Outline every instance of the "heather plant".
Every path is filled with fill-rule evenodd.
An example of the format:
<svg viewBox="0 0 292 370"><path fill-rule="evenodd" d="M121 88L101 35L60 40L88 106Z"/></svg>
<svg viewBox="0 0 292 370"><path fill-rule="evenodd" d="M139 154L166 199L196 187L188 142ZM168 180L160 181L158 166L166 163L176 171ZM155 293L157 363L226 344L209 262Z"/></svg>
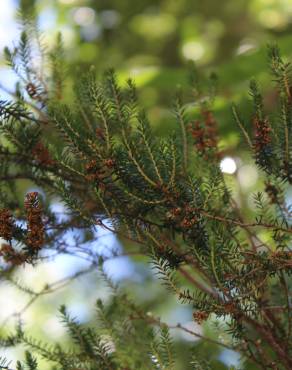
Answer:
<svg viewBox="0 0 292 370"><path fill-rule="evenodd" d="M24 13L22 17L23 32L15 49L5 49L6 60L19 78L10 101L0 101L0 177L0 235L3 240L0 252L2 258L1 279L13 281L15 270L26 264L36 265L46 258L46 253L76 253L82 249L82 241L76 241L76 246L66 245L65 232L73 227L86 231L90 241L94 238L93 229L103 228L116 234L120 241L131 245L131 253L146 256L163 284L177 301L192 308L194 321L201 324L213 316L225 322L228 341L218 341L191 331L179 323L175 327L206 342L237 351L242 355L242 363L252 369L292 369L291 264L291 207L286 195L292 181L292 98L290 65L281 56L276 45L268 46L268 57L278 104L274 113L267 115L260 87L254 79L249 85L253 104L253 115L246 124L241 117L240 107L233 105L231 110L246 149L260 170L262 180L258 192L254 194L254 210L246 213L235 198L220 168L223 153L220 147L220 125L213 111L217 78L212 74L207 82L201 83L200 71L192 69L189 91L178 91L172 108L177 124L176 129L165 137L157 137L138 97L134 81L121 85L112 69L98 78L94 68L72 77L65 67L61 36L50 53L43 46L33 18ZM2 347L25 345L27 349L24 361L17 361L17 369L39 369L36 356L40 356L55 369L176 369L176 355L169 325L146 311L105 275L102 267L104 259L85 247L82 251L92 263L91 268L99 269L111 292L110 302L97 301L95 325L86 326L70 315L70 309L62 305L59 312L73 342L71 348L57 344L50 346L41 343L30 336L20 322L14 333L1 339ZM202 358L195 345L189 349L188 369L217 368L206 358ZM51 210L50 203L56 195L66 206L67 220L59 220ZM19 196L18 182L26 179L41 188L46 197L35 191L27 193L23 199ZM14 282L34 296L29 288ZM2 368L10 368L4 358Z"/></svg>

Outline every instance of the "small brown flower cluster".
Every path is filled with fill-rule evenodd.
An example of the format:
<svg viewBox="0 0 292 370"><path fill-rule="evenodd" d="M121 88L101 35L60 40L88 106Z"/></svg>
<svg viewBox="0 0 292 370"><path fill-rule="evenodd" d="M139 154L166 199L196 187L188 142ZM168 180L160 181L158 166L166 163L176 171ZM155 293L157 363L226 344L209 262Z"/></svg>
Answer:
<svg viewBox="0 0 292 370"><path fill-rule="evenodd" d="M202 115L204 119L206 133L207 143L209 147L213 148L217 148L218 140L218 136L217 123L211 111L207 110L203 110Z"/></svg>
<svg viewBox="0 0 292 370"><path fill-rule="evenodd" d="M53 159L51 159L50 154L47 148L40 142L38 142L34 147L32 150L32 154L35 159L36 159L38 163L42 165L51 166L55 163Z"/></svg>
<svg viewBox="0 0 292 370"><path fill-rule="evenodd" d="M220 156L217 150L218 140L217 123L211 111L207 110L203 110L201 114L203 118L203 123L200 121L196 121L191 124L189 128L191 134L194 139L195 146L198 151L200 155L204 156L207 160L209 158L210 150L211 149L215 150L216 156Z"/></svg>
<svg viewBox="0 0 292 370"><path fill-rule="evenodd" d="M186 229L190 228L197 223L197 218L195 217L193 217L189 219L188 218L184 218L181 223L182 224L180 224L182 228Z"/></svg>
<svg viewBox="0 0 292 370"><path fill-rule="evenodd" d="M96 160L92 160L85 164L85 169L87 174L86 175L86 179L89 181L93 181L98 179L99 178L99 174L97 166L97 162Z"/></svg>
<svg viewBox="0 0 292 370"><path fill-rule="evenodd" d="M1 210L0 211L0 237L8 241L11 241L13 234L13 221L11 213L8 209L3 209Z"/></svg>
<svg viewBox="0 0 292 370"><path fill-rule="evenodd" d="M226 302L224 306L225 312L225 313L232 314L236 313L237 310L236 307L235 303L231 302L227 302L227 304Z"/></svg>
<svg viewBox="0 0 292 370"><path fill-rule="evenodd" d="M110 158L104 160L104 165L109 168L113 168L115 164L115 163L114 159Z"/></svg>
<svg viewBox="0 0 292 370"><path fill-rule="evenodd" d="M113 168L115 164L114 160L110 158L106 159L105 159L101 165L97 162L99 161L93 159L86 163L85 167L86 175L86 179L91 182L95 182L98 186L100 189L105 190L105 186L104 181L109 175L109 170Z"/></svg>
<svg viewBox="0 0 292 370"><path fill-rule="evenodd" d="M179 207L172 208L171 210L166 213L166 216L169 221L174 222L184 229L186 229L190 228L198 222L198 219L196 215L196 209L187 205L187 206L183 208Z"/></svg>
<svg viewBox="0 0 292 370"><path fill-rule="evenodd" d="M209 315L209 313L205 311L197 311L193 313L193 318L196 323L201 324L208 319Z"/></svg>
<svg viewBox="0 0 292 370"><path fill-rule="evenodd" d="M169 211L168 211L166 215L168 219L173 220L178 216L181 215L182 211L182 208L180 207L177 207L173 208Z"/></svg>
<svg viewBox="0 0 292 370"><path fill-rule="evenodd" d="M0 256L3 257L4 261L13 265L16 266L23 264L26 260L26 258L25 254L19 252L14 250L12 246L8 244L2 244L0 250Z"/></svg>
<svg viewBox="0 0 292 370"><path fill-rule="evenodd" d="M28 246L32 248L34 251L38 250L43 246L44 242L44 226L42 218L42 207L39 200L38 196L38 192L31 192L26 195L24 206L25 206L27 217L27 229L28 227L27 242Z"/></svg>
<svg viewBox="0 0 292 370"><path fill-rule="evenodd" d="M100 182L104 179L105 175L105 171L101 169L97 161L97 160L92 159L94 160L90 160L85 166L86 173L86 179L89 181L95 182Z"/></svg>
<svg viewBox="0 0 292 370"><path fill-rule="evenodd" d="M196 120L198 121L194 121L190 127L190 131L195 142L195 145L197 149L200 153L203 153L204 152L206 148L205 131L200 121Z"/></svg>
<svg viewBox="0 0 292 370"><path fill-rule="evenodd" d="M271 128L267 119L261 120L256 116L253 121L254 129L254 148L255 152L260 154L264 152L267 147L271 142Z"/></svg>

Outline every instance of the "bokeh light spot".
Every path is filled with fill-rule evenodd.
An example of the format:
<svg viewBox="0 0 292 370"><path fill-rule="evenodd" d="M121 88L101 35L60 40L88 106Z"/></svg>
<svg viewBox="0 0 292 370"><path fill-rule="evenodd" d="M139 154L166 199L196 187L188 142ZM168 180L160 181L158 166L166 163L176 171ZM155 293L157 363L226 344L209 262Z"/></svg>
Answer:
<svg viewBox="0 0 292 370"><path fill-rule="evenodd" d="M200 59L204 56L205 52L205 48L204 47L200 42L195 41L192 41L185 43L182 48L182 53L183 55L186 59L196 61Z"/></svg>
<svg viewBox="0 0 292 370"><path fill-rule="evenodd" d="M232 174L236 173L237 167L236 163L234 159L230 157L225 157L225 159L224 157L220 163L220 168L223 173Z"/></svg>
<svg viewBox="0 0 292 370"><path fill-rule="evenodd" d="M76 9L75 9L73 13L73 18L75 22L76 23L81 26L87 26L93 23L95 19L95 12L92 8L88 7L81 7Z"/></svg>

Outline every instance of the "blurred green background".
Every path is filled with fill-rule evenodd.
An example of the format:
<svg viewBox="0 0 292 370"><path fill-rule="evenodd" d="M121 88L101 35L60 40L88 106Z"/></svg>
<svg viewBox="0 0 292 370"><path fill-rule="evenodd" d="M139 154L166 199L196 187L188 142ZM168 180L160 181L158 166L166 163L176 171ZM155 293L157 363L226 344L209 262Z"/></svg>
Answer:
<svg viewBox="0 0 292 370"><path fill-rule="evenodd" d="M45 41L49 46L54 42L57 32L61 31L66 49L66 57L72 73L79 73L77 66L83 71L93 64L100 74L110 67L114 67L123 81L130 76L134 78L140 90L140 100L147 109L153 123L158 125L161 133L170 128L171 115L167 109L171 104L173 97L178 86L187 86L188 80L187 65L189 61L194 61L202 72L208 73L214 70L219 76L218 92L220 96L215 107L221 122L220 128L227 138L237 130L230 119L230 102L246 100L248 96L248 82L251 77L258 77L267 91L271 83L267 72L266 43L275 41L280 45L283 54L288 57L291 53L292 0L206 0L202 1L178 0L141 0L137 1L123 0L35 0L40 27L43 32ZM13 0L5 0L1 6L0 25L2 29L0 40L0 47L11 43L17 35L17 25L12 21L19 1ZM7 86L8 71L3 69L0 73L0 82L4 80ZM268 104L273 103L273 97L267 94ZM235 139L231 136L231 144L236 145ZM30 0L23 0L23 4L29 4Z"/></svg>
<svg viewBox="0 0 292 370"><path fill-rule="evenodd" d="M94 65L100 74L109 67L115 68L121 81L132 76L137 83L141 103L147 110L152 123L159 134L164 135L174 126L173 117L169 109L177 88L188 84L187 66L189 61L194 61L203 75L214 71L219 75L218 94L214 109L222 136L221 147L226 150L227 160L222 167L228 181L234 187L235 197L248 199L260 180L258 171L240 149L238 130L231 117L230 106L232 101L239 102L248 125L250 113L248 90L248 81L252 77L259 79L265 91L267 111L273 107L275 99L272 89L273 84L268 73L266 43L276 41L279 45L285 58L292 57L292 0L139 0L40 0L36 2L40 29L49 48L53 43L58 31L62 32L69 72L76 74ZM199 332L203 332L218 340L225 340L216 327L225 324L212 318L202 327L193 323L191 306L178 306L158 283L144 261L121 258L108 263L108 273L128 290L150 310L160 315L171 324L179 322ZM107 293L97 274L89 274L82 277L72 284L63 288L56 294L42 297L25 311L24 318L27 330L33 335L48 341L64 340L64 331L56 316L58 306L62 303L68 304L70 310L84 322L90 321L93 310L93 302L99 297L107 299ZM18 278L38 290L47 282L55 281L88 266L76 257L60 256L57 260L47 262L33 269L27 267L18 271ZM180 363L178 369L186 369L184 354L188 347L195 344L202 357L209 357L213 362L214 369L226 369L233 365L240 365L239 355L177 334L176 339ZM8 321L7 317L24 307L29 298L10 284L0 286L0 319L5 325L0 327L0 333L11 329L15 321L15 316ZM13 44L19 33L17 18L18 1L2 0L0 16L0 47ZM15 78L0 59L0 84L12 90ZM2 353L14 360L23 353L21 347L18 352L7 350ZM104 242L109 248L120 243L111 235ZM54 207L62 210L62 205L55 202ZM246 364L242 368L253 369L252 365ZM4 92L0 93L3 99L7 97ZM247 201L246 207L253 208ZM74 238L73 232L67 238ZM234 180L238 180L238 185L234 185Z"/></svg>

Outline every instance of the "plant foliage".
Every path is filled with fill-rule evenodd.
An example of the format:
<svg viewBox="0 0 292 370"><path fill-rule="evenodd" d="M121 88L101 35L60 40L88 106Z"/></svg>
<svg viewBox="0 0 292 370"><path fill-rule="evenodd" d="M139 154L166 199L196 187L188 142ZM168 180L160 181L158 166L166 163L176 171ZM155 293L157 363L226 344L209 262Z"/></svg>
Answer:
<svg viewBox="0 0 292 370"><path fill-rule="evenodd" d="M243 214L220 168L222 153L219 143L218 124L212 110L214 95L206 95L196 85L192 86L193 97L176 96L173 111L178 127L165 138L157 137L139 101L134 81L130 80L122 88L112 69L99 79L93 69L76 78L73 90L74 102L67 99L61 37L52 53L42 49L39 33L34 27L34 19L25 18L20 41L15 49L5 49L6 59L19 78L12 101L0 101L0 179L0 235L3 239L0 253L5 263L1 273L10 276L19 265L39 263L45 250L76 253L75 249L64 242L65 231L73 227L88 230L103 228L113 231L122 240L131 242L139 253L147 255L160 279L179 303L191 305L195 321L201 324L212 315L225 320L231 343L216 343L236 350L260 369L292 369L291 262L291 207L284 196L292 181L292 97L290 64L283 60L277 47L270 45L268 54L279 107L271 116L267 114L258 82L251 80L250 91L254 107L252 125L243 124L238 107L232 106L233 114L246 142L247 148L261 172L264 185L254 197L254 211L252 215ZM17 369L39 369L35 355L40 355L59 369L175 369L176 357L169 327L158 318L146 313L115 286L112 299L108 307L98 300L96 308L98 321L96 328L85 326L72 317L65 306L60 307L60 314L73 342L70 351L57 344L51 347L38 343L24 332L20 325L15 335L2 341L3 347L24 343L28 349L24 362L18 362ZM18 180L29 179L47 194L57 196L66 204L68 213L66 221L59 221L50 210L49 203L36 192L28 192L23 203L17 192ZM208 369L209 364L190 351L189 369ZM40 54L40 63L33 63L35 52ZM266 233L265 241L260 238L262 230ZM92 264L96 267L103 261L99 259ZM189 331L178 324L177 330ZM210 85L214 84L214 76L210 77ZM29 294L38 295L24 287ZM2 367L9 369L4 360ZM45 62L51 67L42 68ZM197 75L192 80L197 83Z"/></svg>

